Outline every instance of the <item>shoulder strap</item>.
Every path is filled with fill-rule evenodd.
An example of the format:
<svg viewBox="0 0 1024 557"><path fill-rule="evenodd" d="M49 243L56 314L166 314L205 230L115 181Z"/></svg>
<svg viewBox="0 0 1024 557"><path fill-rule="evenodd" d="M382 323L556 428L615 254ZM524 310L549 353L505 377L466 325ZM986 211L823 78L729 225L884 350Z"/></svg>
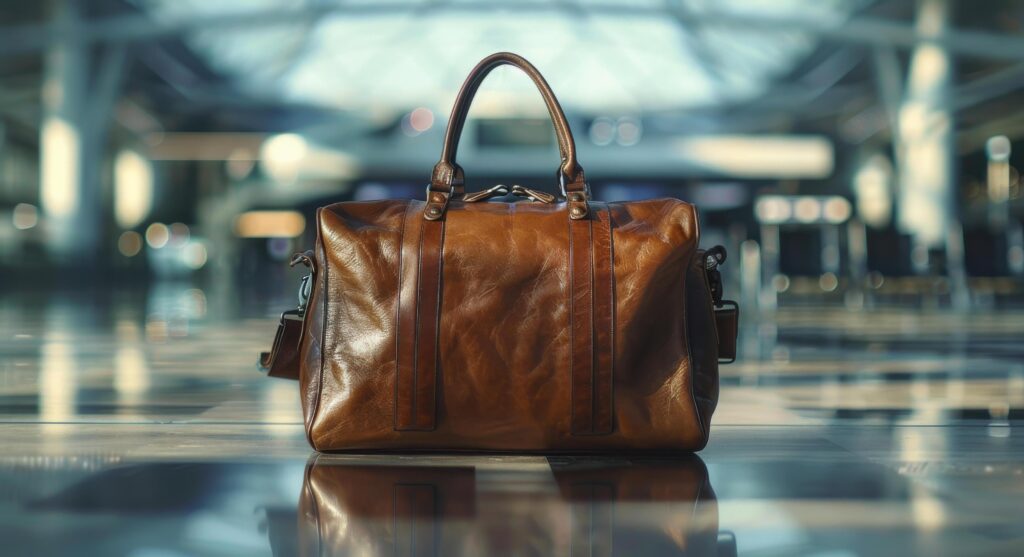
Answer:
<svg viewBox="0 0 1024 557"><path fill-rule="evenodd" d="M301 313L297 310L283 312L270 352L261 352L259 356L258 368L269 376L287 379L298 380L300 371L299 360L299 345L301 336L303 320Z"/></svg>

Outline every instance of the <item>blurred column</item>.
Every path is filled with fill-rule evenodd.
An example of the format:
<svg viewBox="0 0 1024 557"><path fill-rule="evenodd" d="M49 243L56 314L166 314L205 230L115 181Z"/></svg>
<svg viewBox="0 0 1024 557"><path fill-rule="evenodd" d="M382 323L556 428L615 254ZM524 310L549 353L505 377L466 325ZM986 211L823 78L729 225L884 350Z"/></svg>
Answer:
<svg viewBox="0 0 1024 557"><path fill-rule="evenodd" d="M83 125L88 73L88 56L79 41L80 31L79 4L73 0L49 0L50 17L62 31L54 35L45 56L42 98L42 122L40 130L40 195L46 219L49 249L55 260L73 262L89 260L94 256L99 223L98 195L86 187L83 151Z"/></svg>
<svg viewBox="0 0 1024 557"><path fill-rule="evenodd" d="M913 237L916 251L915 265L921 272L928 266L927 250L944 248L946 233L953 218L954 174L955 156L950 104L952 71L950 57L938 41L924 40L914 50L911 57L904 99L899 111L900 150L898 223L901 229ZM949 2L945 0L919 0L916 27L919 36L938 39L945 31L949 17Z"/></svg>
<svg viewBox="0 0 1024 557"><path fill-rule="evenodd" d="M87 270L97 264L98 247L102 237L104 211L99 176L114 104L119 96L128 58L124 45L110 45L100 48L83 40L83 18L77 0L48 0L48 16L61 31L53 35L45 56L40 135L40 196L46 219L49 252L55 261Z"/></svg>

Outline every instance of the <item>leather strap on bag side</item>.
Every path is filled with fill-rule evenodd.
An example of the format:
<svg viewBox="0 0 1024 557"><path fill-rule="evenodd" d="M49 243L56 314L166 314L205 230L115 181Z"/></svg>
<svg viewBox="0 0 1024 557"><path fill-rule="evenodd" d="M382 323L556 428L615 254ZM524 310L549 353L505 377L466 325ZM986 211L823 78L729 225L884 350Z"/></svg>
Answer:
<svg viewBox="0 0 1024 557"><path fill-rule="evenodd" d="M613 428L613 391L614 301L613 252L610 215L606 204L595 204L587 219L569 220L570 288L570 349L572 434L577 435L596 435L612 433Z"/></svg>
<svg viewBox="0 0 1024 557"><path fill-rule="evenodd" d="M261 352L259 356L258 368L271 377L298 380L300 375L299 352L299 347L303 325L303 319L301 315L294 311L283 313L275 335L271 351L267 352Z"/></svg>
<svg viewBox="0 0 1024 557"><path fill-rule="evenodd" d="M308 251L294 254L288 266L293 267L301 263L312 271L300 283L298 309L283 312L270 352L260 352L257 364L258 369L272 377L300 380L300 361L299 356L301 340L305 329L305 317L306 306L311 293L312 285L316 272L316 263L312 251Z"/></svg>
<svg viewBox="0 0 1024 557"><path fill-rule="evenodd" d="M394 429L400 431L429 431L436 427L437 394L438 338L442 265L442 251L445 220L434 221L417 218L422 202L411 202L407 211L403 229L398 310L398 329L396 341L395 420Z"/></svg>

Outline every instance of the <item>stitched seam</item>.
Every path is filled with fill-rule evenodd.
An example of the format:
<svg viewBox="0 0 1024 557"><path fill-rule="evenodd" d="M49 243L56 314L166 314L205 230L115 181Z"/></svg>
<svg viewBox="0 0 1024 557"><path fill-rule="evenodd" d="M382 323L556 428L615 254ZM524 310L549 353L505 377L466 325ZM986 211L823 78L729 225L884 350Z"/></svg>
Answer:
<svg viewBox="0 0 1024 557"><path fill-rule="evenodd" d="M576 400L575 393L575 364L574 360L575 334L575 279L574 248L573 221L567 218L568 227L569 261L569 279L568 284L569 296L569 345L570 399L570 434L576 434L575 404Z"/></svg>
<svg viewBox="0 0 1024 557"><path fill-rule="evenodd" d="M609 327L609 343L606 349L609 359L607 372L609 385L608 396L609 426L606 433L614 432L614 390L613 386L614 378L614 331L615 323L614 270L614 258L612 242L611 214L607 204L602 204L595 213L598 219L598 223L606 226L608 245L608 284L609 294L607 300ZM602 221L601 217L602 211L606 220ZM595 394L598 386L595 383Z"/></svg>
<svg viewBox="0 0 1024 557"><path fill-rule="evenodd" d="M433 400L434 404L433 413L433 421L430 428L431 432L437 428L437 421L438 409L437 398L439 387L439 368L440 348L439 344L440 334L440 315L443 289L442 288L444 243L446 228L446 218L438 222L441 228L438 248L437 289L436 307L434 316L435 324L434 344L435 346L434 359L433 388Z"/></svg>
<svg viewBox="0 0 1024 557"><path fill-rule="evenodd" d="M616 320L615 279L614 273L615 265L611 215L610 209L606 204L605 213L607 219L609 260L609 324L610 328L609 335L609 371L609 397L608 401L609 411L609 432L614 431L615 414L614 409L614 381L615 359L615 324Z"/></svg>
<svg viewBox="0 0 1024 557"><path fill-rule="evenodd" d="M596 340L597 328L596 323L597 315L595 286L596 282L596 273L594 251L594 241L593 220L588 219L588 230L590 238L588 253L590 257L590 320L590 342L591 364L590 369L591 381L590 408L591 412L590 433L596 433L597 390L598 354L598 348Z"/></svg>
<svg viewBox="0 0 1024 557"><path fill-rule="evenodd" d="M428 221L421 219L420 222L421 230L419 240L417 263L417 276L415 294L416 304L414 324L413 360L412 375L412 410L411 415L412 427L409 429L417 429L418 391L419 352L420 328L420 311L421 307L420 296L423 274L422 270L423 260L423 250L424 238Z"/></svg>

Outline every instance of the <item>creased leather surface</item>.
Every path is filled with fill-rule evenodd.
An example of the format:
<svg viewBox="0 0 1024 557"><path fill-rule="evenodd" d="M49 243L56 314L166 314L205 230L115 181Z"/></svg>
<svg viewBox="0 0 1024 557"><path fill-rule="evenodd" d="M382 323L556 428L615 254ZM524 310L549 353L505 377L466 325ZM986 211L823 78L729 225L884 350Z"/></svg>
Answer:
<svg viewBox="0 0 1024 557"><path fill-rule="evenodd" d="M571 410L569 228L565 204L452 202L445 216L439 313L436 426L432 431L396 431L396 382L399 350L398 331L402 252L408 224L421 222L416 201L345 202L322 208L318 220L317 273L302 349L303 408L312 445L322 451L413 450L550 452L695 450L705 445L710 414L698 417L693 388L718 379L694 378L685 316L706 310L689 306L687 288L707 289L690 271L696 253L697 225L693 206L673 199L607 204L614 250L611 432L603 435L573 435ZM691 328L703 326L691 319Z"/></svg>

